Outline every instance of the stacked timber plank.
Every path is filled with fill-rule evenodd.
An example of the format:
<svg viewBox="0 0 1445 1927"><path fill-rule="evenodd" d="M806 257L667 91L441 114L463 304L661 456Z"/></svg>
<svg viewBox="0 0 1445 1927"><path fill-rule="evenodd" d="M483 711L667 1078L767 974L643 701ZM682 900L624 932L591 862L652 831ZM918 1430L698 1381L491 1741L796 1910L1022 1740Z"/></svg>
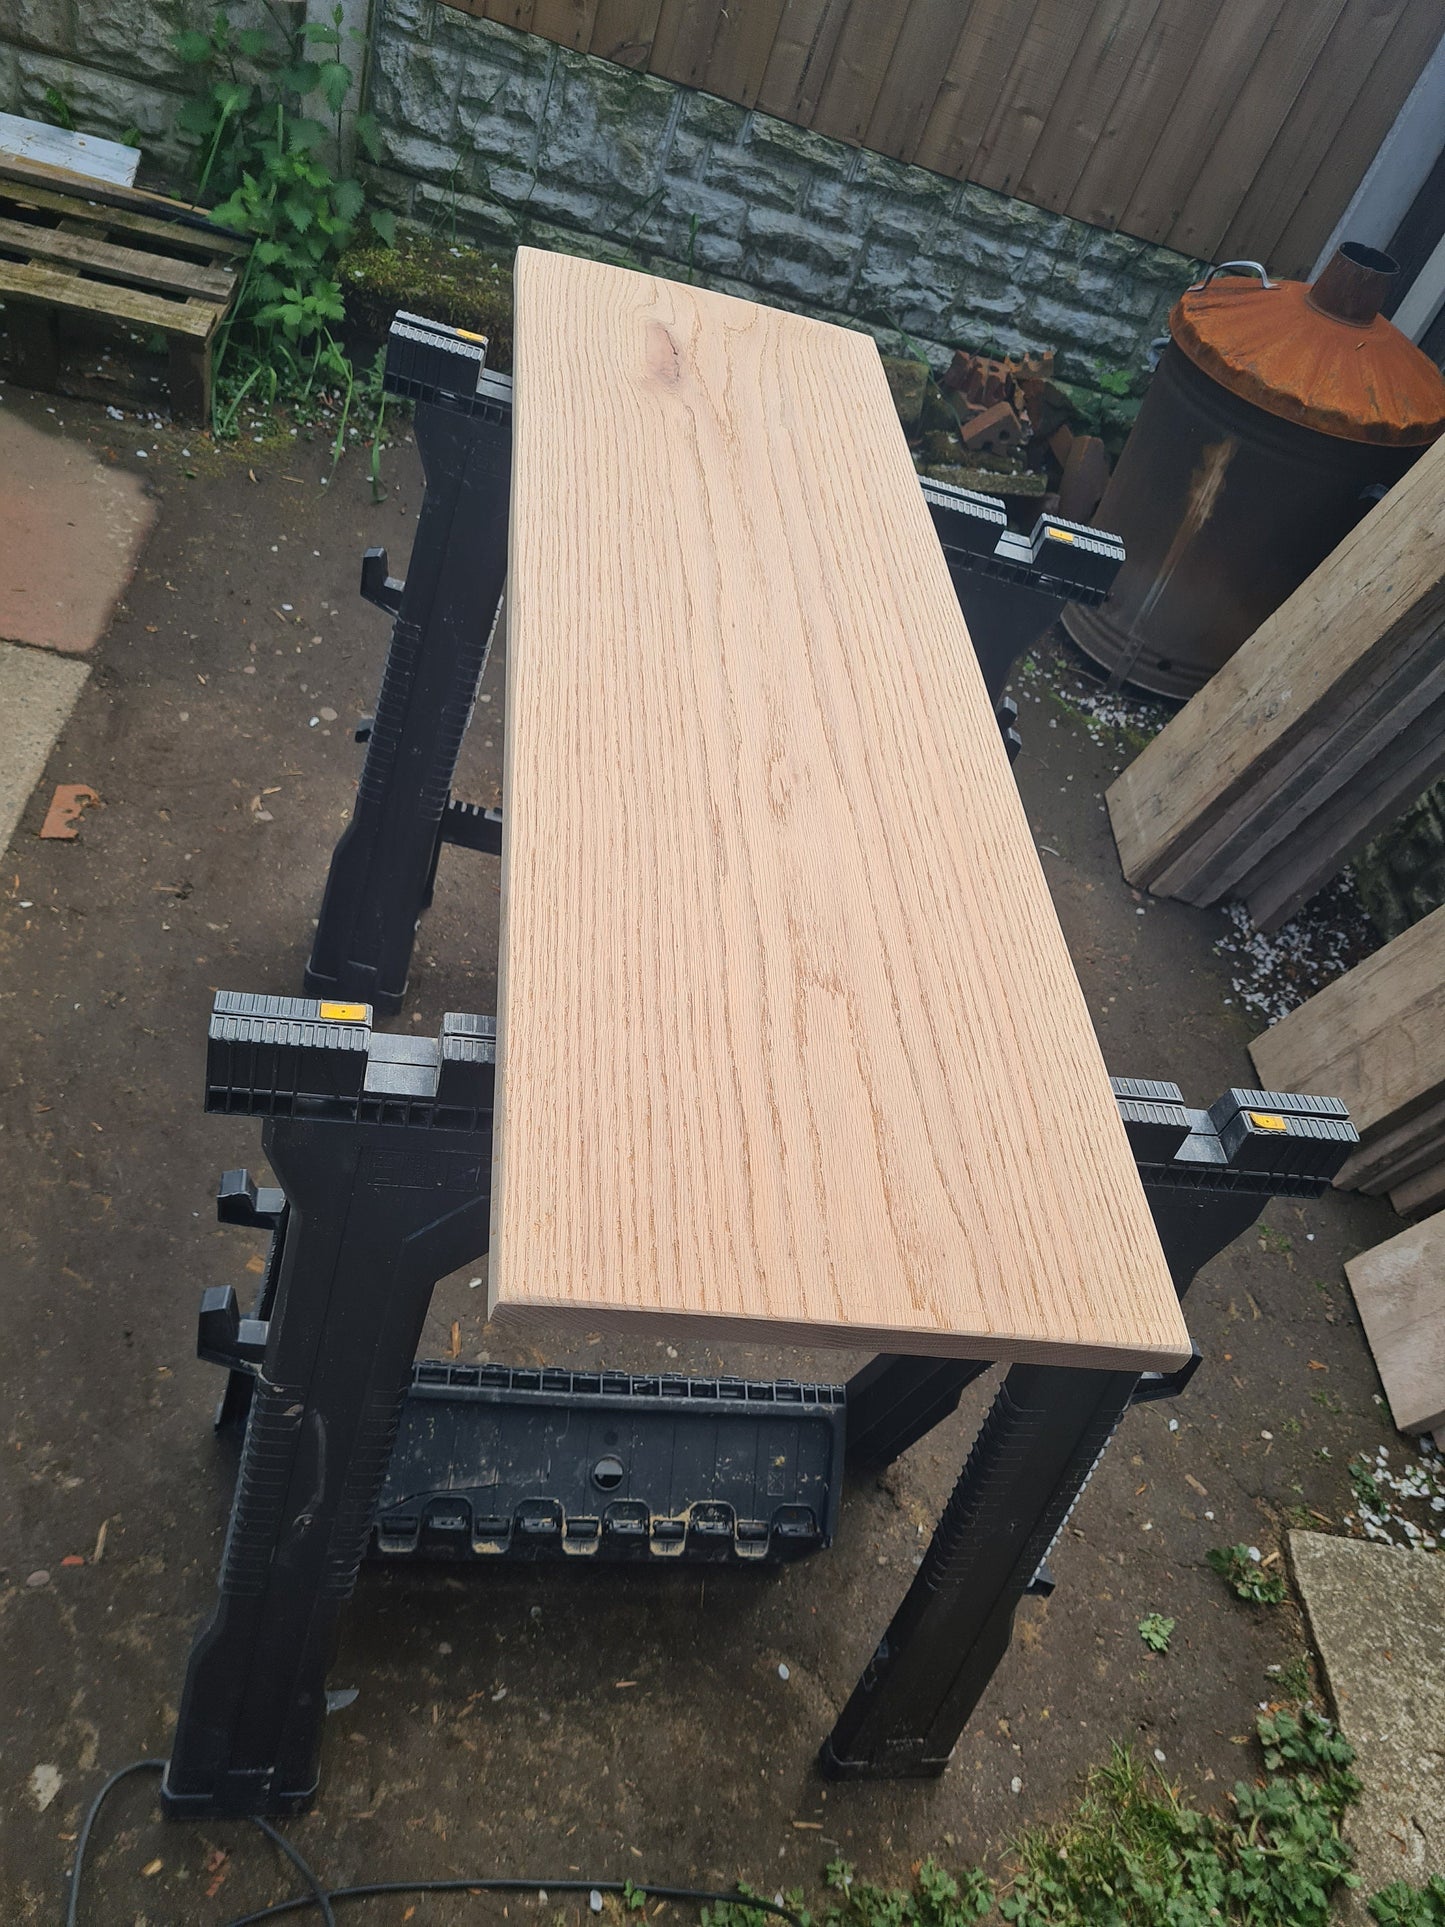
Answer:
<svg viewBox="0 0 1445 1927"><path fill-rule="evenodd" d="M1285 920L1445 769L1445 442L1432 448L1114 782L1107 800L1124 873L1133 884L1198 905L1242 897L1257 927L1271 930Z"/></svg>
<svg viewBox="0 0 1445 1927"><path fill-rule="evenodd" d="M1345 1269L1397 1428L1406 1433L1439 1432L1445 1425L1445 1211L1346 1262Z"/></svg>
<svg viewBox="0 0 1445 1927"><path fill-rule="evenodd" d="M1330 1093L1345 1101L1362 1142L1335 1180L1337 1186L1388 1196L1397 1211L1407 1218L1445 1206L1445 908L1440 908L1288 1015L1251 1044L1251 1054L1262 1083L1271 1088Z"/></svg>

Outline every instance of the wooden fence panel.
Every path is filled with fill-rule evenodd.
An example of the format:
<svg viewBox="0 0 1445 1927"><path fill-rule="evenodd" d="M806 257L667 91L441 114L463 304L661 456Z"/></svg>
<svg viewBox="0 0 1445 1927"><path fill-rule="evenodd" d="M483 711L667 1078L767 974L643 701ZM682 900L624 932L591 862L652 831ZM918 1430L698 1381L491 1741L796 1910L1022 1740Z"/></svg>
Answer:
<svg viewBox="0 0 1445 1927"><path fill-rule="evenodd" d="M466 11L728 99L875 151L1201 257L1247 256L1286 276L1306 273L1445 29L1441 0L725 0L445 0Z"/></svg>

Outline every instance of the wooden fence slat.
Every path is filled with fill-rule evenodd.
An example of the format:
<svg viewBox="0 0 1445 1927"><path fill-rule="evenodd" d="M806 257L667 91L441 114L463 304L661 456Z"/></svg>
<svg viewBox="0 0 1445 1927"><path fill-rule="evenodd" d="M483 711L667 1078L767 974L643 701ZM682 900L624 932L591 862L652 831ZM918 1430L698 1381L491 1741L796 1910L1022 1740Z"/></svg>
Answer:
<svg viewBox="0 0 1445 1927"><path fill-rule="evenodd" d="M865 144L875 150L912 162L945 77L969 31L973 8L967 0L913 0L895 44L865 136Z"/></svg>
<svg viewBox="0 0 1445 1927"><path fill-rule="evenodd" d="M1306 183L1339 135L1341 119L1359 93L1408 4L1408 0L1346 0L1317 59L1313 63L1261 166L1255 173L1219 243L1222 255L1261 259L1277 269L1273 251Z"/></svg>
<svg viewBox="0 0 1445 1927"><path fill-rule="evenodd" d="M757 103L765 112L805 125L810 125L851 0L787 0Z"/></svg>
<svg viewBox="0 0 1445 1927"><path fill-rule="evenodd" d="M1308 276L1315 260L1445 31L1445 18L1437 6L1408 5L1378 61L1339 123L1336 140L1327 148L1312 176L1303 183L1298 204L1274 245L1273 252L1281 273L1296 277Z"/></svg>
<svg viewBox="0 0 1445 1927"><path fill-rule="evenodd" d="M1053 108L1096 6L1094 0L1036 0L1034 13L976 155L970 177L999 192L1014 193Z"/></svg>
<svg viewBox="0 0 1445 1927"><path fill-rule="evenodd" d="M591 54L618 64L641 70L648 69L662 0L599 0L589 47Z"/></svg>
<svg viewBox="0 0 1445 1927"><path fill-rule="evenodd" d="M1164 240L1173 235L1184 202L1201 181L1214 180L1209 167L1222 130L1236 98L1285 0L1225 0L1199 53L1192 72L1142 172L1136 189L1118 224L1127 232Z"/></svg>
<svg viewBox="0 0 1445 1927"><path fill-rule="evenodd" d="M1306 273L1445 29L1443 0L442 0L444 4L664 78L959 180L973 182L1070 216L1207 258L1225 253L1267 260L1282 275Z"/></svg>
<svg viewBox="0 0 1445 1927"><path fill-rule="evenodd" d="M999 99L1029 24L1030 10L1018 0L975 0L965 35L950 64L914 155L915 163L963 179L974 179L973 164L988 117Z"/></svg>
<svg viewBox="0 0 1445 1927"><path fill-rule="evenodd" d="M1187 198L1172 231L1172 244L1206 259L1214 259L1232 215L1267 157L1346 0L1287 0L1259 53L1244 79L1201 178Z"/></svg>
<svg viewBox="0 0 1445 1927"><path fill-rule="evenodd" d="M722 13L721 0L664 0L652 43L651 71L666 80L675 80L682 87L700 87Z"/></svg>
<svg viewBox="0 0 1445 1927"><path fill-rule="evenodd" d="M580 51L586 50L590 42L598 0L534 0L531 31L558 44Z"/></svg>
<svg viewBox="0 0 1445 1927"><path fill-rule="evenodd" d="M1162 0L1141 43L1133 65L1100 131L1065 209L1071 216L1099 226L1116 227L1149 165L1157 143L1190 86L1194 67L1224 0Z"/></svg>
<svg viewBox="0 0 1445 1927"><path fill-rule="evenodd" d="M707 91L750 108L757 104L787 0L747 0L726 8L711 49L704 80Z"/></svg>
<svg viewBox="0 0 1445 1927"><path fill-rule="evenodd" d="M1104 127L1129 76L1136 53L1158 9L1158 0L1098 0L1035 146L1019 178L1017 190L1023 198L1037 200L1041 192L1070 198L1086 164L1097 148Z"/></svg>
<svg viewBox="0 0 1445 1927"><path fill-rule="evenodd" d="M881 89L887 68L912 0L852 0L811 124L822 134L846 141L861 143Z"/></svg>
<svg viewBox="0 0 1445 1927"><path fill-rule="evenodd" d="M494 22L522 31L533 31L535 0L487 0L484 8L477 0L473 0L466 10L482 14ZM456 5L462 0L455 0Z"/></svg>

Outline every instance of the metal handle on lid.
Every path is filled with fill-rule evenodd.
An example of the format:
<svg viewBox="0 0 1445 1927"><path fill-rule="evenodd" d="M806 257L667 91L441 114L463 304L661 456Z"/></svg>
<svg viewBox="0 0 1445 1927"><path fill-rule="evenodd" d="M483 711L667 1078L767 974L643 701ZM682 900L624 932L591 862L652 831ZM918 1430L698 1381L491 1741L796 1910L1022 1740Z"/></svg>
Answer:
<svg viewBox="0 0 1445 1927"><path fill-rule="evenodd" d="M1257 274L1263 288L1267 290L1273 289L1277 284L1272 282L1263 263L1247 260L1235 260L1212 266L1207 269L1202 279L1191 285L1185 292L1195 292L1206 288L1215 276L1226 273L1242 272Z"/></svg>

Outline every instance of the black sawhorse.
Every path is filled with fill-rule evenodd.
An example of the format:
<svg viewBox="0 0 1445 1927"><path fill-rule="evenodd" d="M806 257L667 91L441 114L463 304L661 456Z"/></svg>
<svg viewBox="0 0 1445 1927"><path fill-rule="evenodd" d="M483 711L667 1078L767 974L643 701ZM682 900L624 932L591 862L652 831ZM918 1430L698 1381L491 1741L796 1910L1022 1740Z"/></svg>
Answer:
<svg viewBox="0 0 1445 1927"><path fill-rule="evenodd" d="M480 683L501 601L508 546L512 391L510 378L486 371L483 343L406 313L398 315L388 338L385 389L415 402L415 433L427 483L405 581L390 577L385 550L368 550L362 565L362 596L394 615L394 628L375 715L358 732L368 746L353 815L333 854L305 984L318 997L357 999L393 1015L403 1002L417 925L430 900L441 846L446 842L499 855L502 813L463 803L450 795L456 761ZM921 483L1009 750L1016 754L1015 706L1002 695L1016 655L1041 634L1068 599L1096 604L1106 597L1125 554L1117 538L1046 514L1028 538L1009 531L1001 501L929 480Z"/></svg>
<svg viewBox="0 0 1445 1927"><path fill-rule="evenodd" d="M819 1421L836 1442L845 1407L840 1388L687 1380L606 1382L608 1374L550 1374L564 1448L586 1461L569 1510L540 1473L496 1477L507 1434L492 1403L484 1446L465 1432L476 1402L445 1401L445 1367L413 1367L434 1281L487 1251L495 1031L488 1017L447 1016L436 1039L375 1033L367 1006L221 993L210 1023L206 1109L258 1117L280 1188L259 1193L242 1172L229 1174L219 1201L223 1220L271 1226L272 1245L257 1307L242 1319L230 1288L205 1294L199 1351L232 1372L222 1415L245 1416L245 1435L215 1614L193 1648L163 1795L173 1815L296 1812L317 1789L327 1669L368 1542L404 1552L466 1547L479 1556L530 1556L544 1539L561 1556L781 1557L827 1544L836 1510L836 1472L818 1459ZM920 1570L821 1753L835 1778L937 1775L1006 1647L1018 1599L1049 1584L1044 1559L1128 1405L1182 1389L1196 1362L1169 1376L1016 1365L1007 1373ZM1232 1090L1207 1113L1186 1109L1175 1086L1119 1081L1114 1090L1178 1290L1257 1216L1268 1196L1318 1194L1357 1141L1341 1107L1325 1100ZM879 1358L846 1388L846 1451L857 1467L885 1465L953 1410L980 1362ZM711 1437L724 1402L756 1427L687 1476L651 1456L635 1406L653 1399L696 1405ZM507 1392L534 1437L549 1373ZM406 1431L406 1467L395 1467L397 1429L419 1396L436 1402ZM595 1457L589 1421L602 1416L616 1445ZM395 1498L430 1488L432 1497L399 1522ZM663 1504L638 1496L646 1477L669 1485ZM758 1471L737 1478L740 1439Z"/></svg>

